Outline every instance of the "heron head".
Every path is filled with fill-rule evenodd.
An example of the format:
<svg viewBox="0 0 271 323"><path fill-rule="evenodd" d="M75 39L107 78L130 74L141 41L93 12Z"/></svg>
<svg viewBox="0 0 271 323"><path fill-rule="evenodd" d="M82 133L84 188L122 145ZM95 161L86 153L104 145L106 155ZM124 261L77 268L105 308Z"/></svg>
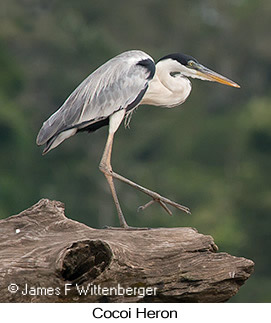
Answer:
<svg viewBox="0 0 271 323"><path fill-rule="evenodd" d="M238 84L227 78L213 71L201 64L193 57L185 54L176 53L174 54L170 54L160 59L158 62L168 61L174 70L172 73L179 73L184 76L204 80L210 81L217 82L233 87L240 88Z"/></svg>

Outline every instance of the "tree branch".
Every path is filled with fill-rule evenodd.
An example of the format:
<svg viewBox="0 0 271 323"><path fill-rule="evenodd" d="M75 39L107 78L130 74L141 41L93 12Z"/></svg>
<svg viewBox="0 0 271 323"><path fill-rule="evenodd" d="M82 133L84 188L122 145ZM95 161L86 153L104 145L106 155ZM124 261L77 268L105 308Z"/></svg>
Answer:
<svg viewBox="0 0 271 323"><path fill-rule="evenodd" d="M251 260L232 256L226 253L217 253L218 249L211 236L201 235L193 228L164 228L130 231L120 230L94 229L65 217L64 212L64 205L60 202L42 199L38 203L17 215L0 221L0 302L139 302L224 302L237 293L240 287L252 273L254 264Z"/></svg>

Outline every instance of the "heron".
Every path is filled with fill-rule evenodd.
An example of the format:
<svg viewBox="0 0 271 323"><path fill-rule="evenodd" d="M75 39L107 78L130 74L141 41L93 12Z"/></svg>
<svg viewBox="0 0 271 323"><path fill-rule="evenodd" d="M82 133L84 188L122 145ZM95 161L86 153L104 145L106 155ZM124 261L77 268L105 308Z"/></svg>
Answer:
<svg viewBox="0 0 271 323"><path fill-rule="evenodd" d="M180 53L175 53L164 56L155 63L154 59L146 53L140 50L131 50L122 53L110 59L93 72L73 91L60 108L43 123L36 140L37 145L46 145L43 151L44 155L59 145L65 140L79 132L85 131L93 132L104 126L108 126L108 136L99 166L99 168L104 174L109 185L116 208L120 224L120 228L127 229L131 228L126 221L121 208L114 184L114 179L119 180L150 196L150 201L140 208L144 209L156 202L171 215L172 213L168 206L172 206L190 214L189 208L177 203L126 178L113 171L111 163L112 146L115 133L124 119L128 124L134 110L140 105L151 105L172 108L180 105L186 101L192 89L190 78L218 82L233 87L240 88L238 84L202 65L192 56Z"/></svg>

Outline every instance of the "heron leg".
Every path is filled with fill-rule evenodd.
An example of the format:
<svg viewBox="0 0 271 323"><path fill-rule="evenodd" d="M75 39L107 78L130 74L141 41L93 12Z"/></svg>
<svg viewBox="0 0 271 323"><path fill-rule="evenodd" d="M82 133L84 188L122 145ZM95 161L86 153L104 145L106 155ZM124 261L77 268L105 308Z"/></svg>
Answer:
<svg viewBox="0 0 271 323"><path fill-rule="evenodd" d="M99 167L104 174L109 184L114 201L116 206L121 228L129 229L130 228L126 222L121 209L116 192L113 180L113 178L117 179L131 186L144 193L152 198L152 200L143 206L139 207L139 210L143 210L155 202L157 202L170 216L172 213L169 209L166 204L173 206L189 214L190 214L190 209L169 199L164 197L157 193L139 185L124 177L116 173L112 170L111 161L112 148L114 133L109 133L107 141L101 161Z"/></svg>
<svg viewBox="0 0 271 323"><path fill-rule="evenodd" d="M117 179L137 189L151 197L152 200L143 206L138 209L145 209L156 201L170 216L172 213L167 206L167 204L175 207L189 214L190 214L190 210L186 207L168 199L155 192L145 188L116 173L112 171L111 161L112 147L113 143L114 135L124 117L126 111L123 109L118 111L110 116L109 125L109 132L106 144L102 158L99 167L104 174L107 180L116 206L121 228L128 229L138 229L129 227L126 221L122 212L115 188L113 178Z"/></svg>
<svg viewBox="0 0 271 323"><path fill-rule="evenodd" d="M114 133L109 133L106 144L101 161L99 167L99 168L104 174L106 178L110 188L116 207L121 227L124 228L128 229L129 227L125 219L121 209L114 184L112 174L111 157L112 151L112 147L114 135Z"/></svg>

